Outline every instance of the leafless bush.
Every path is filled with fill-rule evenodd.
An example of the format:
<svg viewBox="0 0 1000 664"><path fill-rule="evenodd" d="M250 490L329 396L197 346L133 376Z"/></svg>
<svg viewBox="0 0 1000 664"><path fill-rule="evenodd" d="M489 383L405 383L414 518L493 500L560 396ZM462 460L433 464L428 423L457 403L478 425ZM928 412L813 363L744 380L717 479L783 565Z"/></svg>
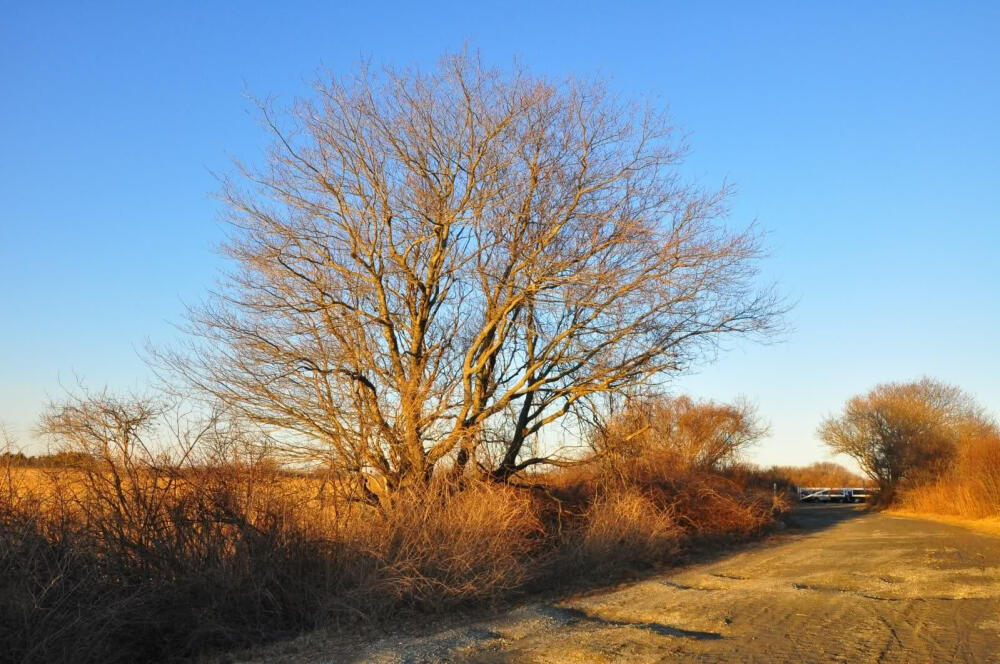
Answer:
<svg viewBox="0 0 1000 664"><path fill-rule="evenodd" d="M631 400L623 410L595 429L592 443L601 460L601 466L609 476L619 472L629 479L648 472L663 474L669 466L675 471L687 470L716 471L739 461L741 456L765 434L767 429L759 420L754 408L747 403L721 404L709 401L699 402L685 396L672 397L656 396Z"/></svg>
<svg viewBox="0 0 1000 664"><path fill-rule="evenodd" d="M588 508L575 553L592 569L605 572L608 568L619 569L667 562L678 552L684 532L674 517L677 511L672 503L659 504L649 495L636 488L599 493Z"/></svg>
<svg viewBox="0 0 1000 664"><path fill-rule="evenodd" d="M284 494L255 499L278 484L263 482L261 466L195 467L189 462L195 445L215 430L211 425L170 429L169 410L149 399L121 399L99 394L74 398L49 408L41 427L61 448L80 454L77 467L8 472L19 500L3 504L0 568L2 602L0 648L15 661L135 661L185 656L206 648L230 647L289 633L322 618L331 588L322 583L332 561L325 543L296 527L301 507ZM164 444L163 433L172 433L169 450ZM255 500L242 491L253 486Z"/></svg>
<svg viewBox="0 0 1000 664"><path fill-rule="evenodd" d="M416 499L395 501L383 517L353 529L351 536L364 538L363 547L379 564L376 588L405 604L421 607L436 607L456 601L501 597L519 588L537 572L531 563L545 534L529 495L519 490L483 482L473 482L455 493L448 487L438 487L429 495L425 494Z"/></svg>

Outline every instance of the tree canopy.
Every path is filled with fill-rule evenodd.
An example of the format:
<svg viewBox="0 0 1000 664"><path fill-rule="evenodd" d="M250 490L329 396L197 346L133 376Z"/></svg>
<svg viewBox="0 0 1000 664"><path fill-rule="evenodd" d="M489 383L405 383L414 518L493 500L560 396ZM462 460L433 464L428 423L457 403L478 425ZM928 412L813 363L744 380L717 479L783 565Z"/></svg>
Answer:
<svg viewBox="0 0 1000 664"><path fill-rule="evenodd" d="M985 417L982 410L969 395L956 387L927 378L914 382L880 384L867 393L851 398L840 415L826 418L819 427L819 436L834 452L846 454L856 460L865 473L878 483L886 499L890 498L898 483L919 474L935 476L941 473L954 458L958 442L964 433L982 425Z"/></svg>
<svg viewBox="0 0 1000 664"><path fill-rule="evenodd" d="M490 69L469 53L445 57L434 71L361 69L317 83L314 99L299 102L286 115L262 107L273 144L260 168L240 166L222 193L233 232L225 250L234 264L215 299L191 313L192 348L168 356L169 363L200 388L315 455L360 478L365 497L426 482L443 462L456 474L474 468L501 480L553 458L550 454L528 455L526 442L557 420L581 417L601 396L663 379L687 366L727 335L766 334L774 330L781 308L772 291L755 285L760 248L754 232L730 230L723 220L728 190L706 191L684 183L676 169L684 150L663 112L613 95L601 81L556 81L517 69Z"/></svg>

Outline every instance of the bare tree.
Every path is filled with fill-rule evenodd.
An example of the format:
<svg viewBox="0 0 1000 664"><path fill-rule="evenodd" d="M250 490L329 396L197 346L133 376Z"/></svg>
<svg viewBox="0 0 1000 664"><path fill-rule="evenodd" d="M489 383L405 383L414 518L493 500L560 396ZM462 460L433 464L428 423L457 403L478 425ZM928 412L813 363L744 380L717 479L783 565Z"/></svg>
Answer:
<svg viewBox="0 0 1000 664"><path fill-rule="evenodd" d="M702 470L716 470L739 459L740 455L766 435L767 427L762 424L753 406L745 402L722 404L710 401L697 401L683 395L675 397L662 396L637 400L609 420L598 432L594 442L598 452L612 452L619 455L634 456L653 454L665 457L678 467Z"/></svg>
<svg viewBox="0 0 1000 664"><path fill-rule="evenodd" d="M836 453L846 454L856 460L863 471L879 484L884 500L890 500L899 482L920 475L935 476L944 471L954 458L958 443L964 432L985 426L985 414L970 396L959 388L926 378L915 382L880 384L866 394L851 398L840 415L826 418L819 427L819 437Z"/></svg>
<svg viewBox="0 0 1000 664"><path fill-rule="evenodd" d="M556 82L524 72L485 68L476 58L462 54L445 58L434 72L359 69L357 74L320 83L313 101L301 102L282 120L263 105L263 117L275 141L262 168L241 167L223 190L234 232L225 249L236 265L216 300L192 313L193 347L167 357L189 380L309 453L323 452L340 468L364 478L365 498L425 483L443 462L459 474L473 464L500 480L552 458L545 454L525 457L525 442L561 418L573 417L597 395L664 378L699 357L723 335L771 332L780 308L771 292L753 287L759 250L755 234L731 231L720 221L728 191L704 192L683 184L675 170L682 151L664 115L614 97L600 82ZM505 433L496 463L486 464L482 443Z"/></svg>

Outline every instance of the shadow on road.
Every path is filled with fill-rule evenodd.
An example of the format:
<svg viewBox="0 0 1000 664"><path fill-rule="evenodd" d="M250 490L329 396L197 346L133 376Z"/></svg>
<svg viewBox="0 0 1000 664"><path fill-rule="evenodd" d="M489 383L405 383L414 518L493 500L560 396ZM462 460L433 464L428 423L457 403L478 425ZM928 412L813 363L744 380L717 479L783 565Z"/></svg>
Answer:
<svg viewBox="0 0 1000 664"><path fill-rule="evenodd" d="M661 622L610 620L581 609L563 605L569 598L603 594L654 577L678 572L686 566L714 563L747 551L774 546L776 542L808 536L872 513L863 505L835 504L831 505L799 504L790 513L782 516L776 530L748 539L734 539L730 537L694 537L689 539L681 552L670 565L641 570L625 570L603 583L595 583L593 578L580 579L578 583L564 583L558 588L547 588L528 593L518 601L468 610L461 614L414 621L398 632L387 647L403 657L397 662L447 661L451 653L468 645L486 642L500 643L501 635L474 623L491 620L520 605L525 612L543 621L551 621L560 628L578 627L597 629L612 627L636 629L693 642L722 642L728 638L720 632L691 630ZM520 661L517 654L487 650L477 654L476 661L504 664ZM371 651L360 650L340 660L354 662L370 661ZM692 588L665 578L661 583L683 590ZM719 577L743 581L742 577L714 574ZM428 635L414 641L415 632Z"/></svg>
<svg viewBox="0 0 1000 664"><path fill-rule="evenodd" d="M791 512L782 516L776 529L762 537L735 541L728 537L720 537L692 538L685 549L675 561L677 567L688 565L716 562L749 549L772 546L774 538L815 533L848 521L873 513L870 507L864 504L806 504L798 503ZM657 575L670 570L661 568L633 578L638 580L646 576Z"/></svg>
<svg viewBox="0 0 1000 664"><path fill-rule="evenodd" d="M786 528L793 531L813 531L825 529L846 521L871 513L870 508L862 504L798 504L784 519Z"/></svg>
<svg viewBox="0 0 1000 664"><path fill-rule="evenodd" d="M610 620L592 615L581 609L549 605L539 606L537 610L540 614L553 618L563 625L582 623L592 623L597 626L631 627L648 630L659 635L686 638L697 640L715 640L724 638L720 633L682 629L656 622L634 622L618 620Z"/></svg>
<svg viewBox="0 0 1000 664"><path fill-rule="evenodd" d="M673 559L674 566L641 571L600 585L581 578L581 586L527 595L518 606L493 606L433 621L416 622L343 649L324 661L421 663L510 664L526 661L567 662L590 661L850 661L994 661L1000 637L1000 540L940 524L881 515L863 505L799 505L781 519L783 527L756 539L702 538L688 541L686 554Z"/></svg>

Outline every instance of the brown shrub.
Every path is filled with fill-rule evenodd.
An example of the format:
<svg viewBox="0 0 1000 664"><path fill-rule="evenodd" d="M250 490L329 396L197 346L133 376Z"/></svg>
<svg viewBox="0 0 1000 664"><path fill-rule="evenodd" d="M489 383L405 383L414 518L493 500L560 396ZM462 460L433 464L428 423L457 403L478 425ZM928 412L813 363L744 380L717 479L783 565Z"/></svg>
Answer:
<svg viewBox="0 0 1000 664"><path fill-rule="evenodd" d="M609 567L640 566L666 562L678 551L683 531L676 523L672 506L657 505L653 499L636 489L619 491L600 494L590 505L586 513L581 532L575 539L575 550L568 554L578 558L578 562L595 571L604 571Z"/></svg>
<svg viewBox="0 0 1000 664"><path fill-rule="evenodd" d="M437 609L454 602L502 596L521 587L532 574L531 559L545 534L529 494L510 487L484 482L470 482L457 491L446 485L435 486L430 492L400 497L381 514L349 525L342 535L378 563L372 590L392 599L391 604Z"/></svg>
<svg viewBox="0 0 1000 664"><path fill-rule="evenodd" d="M932 481L913 484L901 492L897 504L903 508L918 512L933 513L975 519L1000 516L1000 432L988 429L972 432L970 436L960 441L956 461L950 469Z"/></svg>
<svg viewBox="0 0 1000 664"><path fill-rule="evenodd" d="M602 452L616 459L657 457L658 463L668 463L675 467L706 471L718 470L735 462L767 432L767 428L760 420L755 408L748 403L742 401L730 404L694 400L686 396L671 397L661 395L634 400L593 433L593 445Z"/></svg>
<svg viewBox="0 0 1000 664"><path fill-rule="evenodd" d="M113 505L100 502L110 496L95 489L87 475L65 471L16 479L29 480L18 486L16 501L5 501L0 512L0 649L13 662L107 661L145 661L183 657L208 649L229 648L293 633L326 615L326 602L337 590L322 581L336 558L326 542L311 538L289 522L290 511L249 512L231 485L214 492L199 484L175 483L170 493L160 493L151 481L133 487L124 481Z"/></svg>

